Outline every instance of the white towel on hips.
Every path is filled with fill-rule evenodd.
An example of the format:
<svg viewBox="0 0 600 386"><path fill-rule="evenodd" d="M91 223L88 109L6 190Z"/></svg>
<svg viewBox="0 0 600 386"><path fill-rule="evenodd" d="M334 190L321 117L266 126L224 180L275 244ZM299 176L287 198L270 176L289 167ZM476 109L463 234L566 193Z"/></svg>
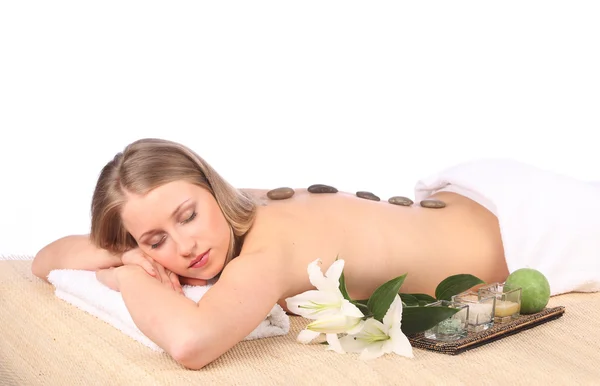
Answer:
<svg viewBox="0 0 600 386"><path fill-rule="evenodd" d="M488 209L498 217L509 273L524 267L537 269L545 275L550 283L552 295L570 292L600 292L600 184L580 180L509 159L480 159L459 164L418 181L415 187L415 198L418 202L439 191L451 191L472 199Z"/></svg>

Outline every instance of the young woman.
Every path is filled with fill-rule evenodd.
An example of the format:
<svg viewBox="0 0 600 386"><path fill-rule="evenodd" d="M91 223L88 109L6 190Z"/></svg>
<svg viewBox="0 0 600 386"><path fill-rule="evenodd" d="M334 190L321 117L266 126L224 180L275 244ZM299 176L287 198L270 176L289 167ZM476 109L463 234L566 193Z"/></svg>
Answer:
<svg viewBox="0 0 600 386"><path fill-rule="evenodd" d="M488 282L503 281L509 273L499 221L494 210L453 189L421 190L443 208L424 207L416 203L408 206L341 192L318 193L296 188L292 196L280 200L267 190L236 189L230 185L198 155L183 145L164 140L147 139L133 142L102 169L93 197L91 235L66 237L49 244L37 254L32 266L34 274L45 279L51 270L64 268L95 270L100 281L121 293L127 307L140 330L183 365L193 369L201 368L220 356L256 328L276 302L286 309L285 299L311 289L307 269L310 262L320 257L324 272L338 256L346 261L344 272L349 293L355 299L368 298L377 287L389 279L408 273L403 292L432 293L440 281L453 274L470 273ZM181 284L203 284L212 279L218 280L197 304L181 295Z"/></svg>

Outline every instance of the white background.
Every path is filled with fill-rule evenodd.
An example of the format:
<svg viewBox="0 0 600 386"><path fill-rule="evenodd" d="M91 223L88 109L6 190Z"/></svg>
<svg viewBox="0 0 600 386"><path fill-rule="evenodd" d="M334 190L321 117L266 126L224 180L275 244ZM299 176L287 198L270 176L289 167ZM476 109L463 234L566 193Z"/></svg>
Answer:
<svg viewBox="0 0 600 386"><path fill-rule="evenodd" d="M0 254L33 254L45 244L66 234L88 233L90 197L100 168L129 142L142 137L161 137L186 143L209 161L227 179L238 187L302 187L314 183L328 183L347 191L370 190L385 198L397 194L412 196L416 180L456 162L484 156L510 157L581 178L600 180L600 155L597 136L600 121L600 13L597 1L559 2L554 1L454 2L281 1L207 2L51 1L40 2L4 1L0 5Z"/></svg>

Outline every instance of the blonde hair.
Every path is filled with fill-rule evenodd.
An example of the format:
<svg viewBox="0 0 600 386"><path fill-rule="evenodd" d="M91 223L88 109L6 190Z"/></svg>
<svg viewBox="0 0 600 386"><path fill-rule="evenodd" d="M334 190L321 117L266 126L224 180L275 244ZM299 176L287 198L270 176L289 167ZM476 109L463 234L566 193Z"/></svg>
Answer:
<svg viewBox="0 0 600 386"><path fill-rule="evenodd" d="M135 239L125 228L121 218L122 207L126 200L125 192L143 195L153 189L170 182L184 180L207 189L215 198L229 225L231 237L226 263L239 254L244 237L252 225L256 212L256 204L250 195L233 187L216 172L210 165L194 152L183 145L167 140L150 138L134 141L102 168L93 195L91 209L91 226L90 239L98 247L114 253L121 253L137 246Z"/></svg>

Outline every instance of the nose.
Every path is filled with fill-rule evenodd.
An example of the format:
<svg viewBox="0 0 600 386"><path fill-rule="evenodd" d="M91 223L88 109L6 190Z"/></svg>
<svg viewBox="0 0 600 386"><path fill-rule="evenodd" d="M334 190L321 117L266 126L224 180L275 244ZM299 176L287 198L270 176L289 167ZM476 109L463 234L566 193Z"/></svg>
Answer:
<svg viewBox="0 0 600 386"><path fill-rule="evenodd" d="M172 236L177 246L178 253L182 256L186 257L191 255L195 248L195 240L191 237L181 233Z"/></svg>

